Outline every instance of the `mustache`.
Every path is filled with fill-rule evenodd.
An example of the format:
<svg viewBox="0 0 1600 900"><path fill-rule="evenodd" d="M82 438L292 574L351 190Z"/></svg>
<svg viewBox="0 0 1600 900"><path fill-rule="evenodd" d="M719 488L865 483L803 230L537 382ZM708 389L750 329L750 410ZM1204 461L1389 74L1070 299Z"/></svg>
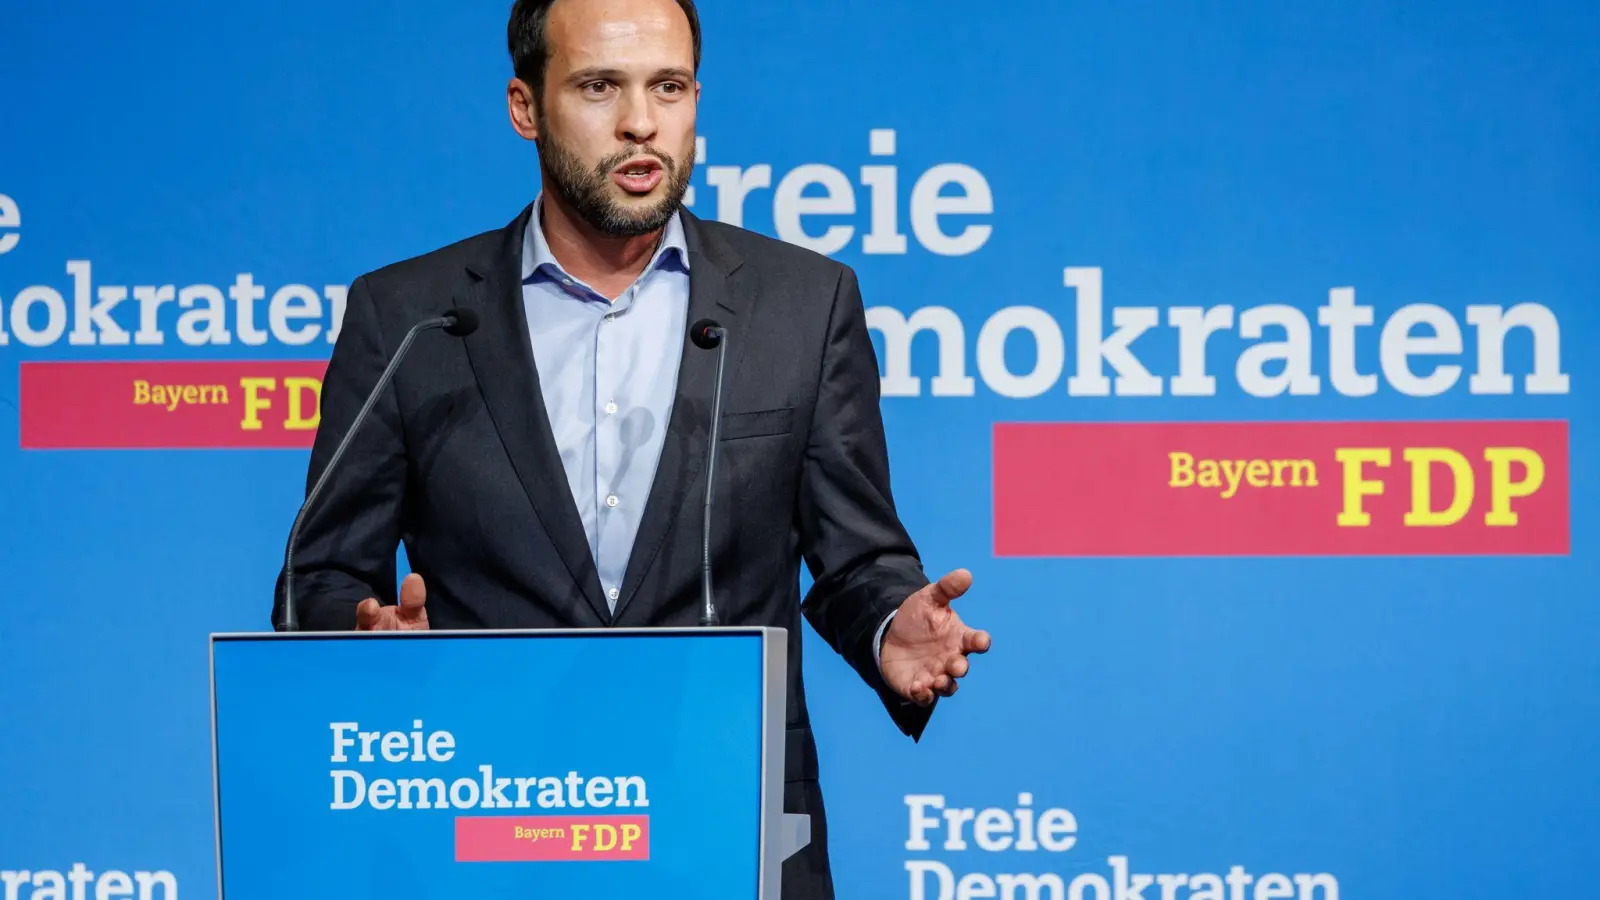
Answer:
<svg viewBox="0 0 1600 900"><path fill-rule="evenodd" d="M597 176L603 178L617 167L642 153L660 161L668 175L674 175L676 171L676 162L671 156L653 147L647 146L637 149L627 149L606 157L597 164L595 171Z"/></svg>

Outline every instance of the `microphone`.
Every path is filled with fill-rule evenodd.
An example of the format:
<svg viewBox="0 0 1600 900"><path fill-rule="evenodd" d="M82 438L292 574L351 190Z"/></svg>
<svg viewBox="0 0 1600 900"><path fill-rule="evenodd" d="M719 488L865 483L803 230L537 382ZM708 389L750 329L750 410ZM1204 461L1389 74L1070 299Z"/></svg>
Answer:
<svg viewBox="0 0 1600 900"><path fill-rule="evenodd" d="M345 452L417 336L425 330L440 329L452 336L463 337L472 334L479 325L478 315L473 310L456 308L447 311L444 315L420 321L409 330L375 385L302 505L291 529L285 553L285 602L279 621L275 623L275 630L281 632L299 631L299 625L293 590L294 577L293 560L294 550L304 519Z"/></svg>
<svg viewBox="0 0 1600 900"><path fill-rule="evenodd" d="M702 349L718 349L717 365L710 434L704 504L702 586L702 608L699 620L700 626L715 626L719 624L719 618L714 604L710 555L711 513L716 460L719 439L723 374L727 343L727 332L717 321L708 318L697 321L690 329L691 342Z"/></svg>

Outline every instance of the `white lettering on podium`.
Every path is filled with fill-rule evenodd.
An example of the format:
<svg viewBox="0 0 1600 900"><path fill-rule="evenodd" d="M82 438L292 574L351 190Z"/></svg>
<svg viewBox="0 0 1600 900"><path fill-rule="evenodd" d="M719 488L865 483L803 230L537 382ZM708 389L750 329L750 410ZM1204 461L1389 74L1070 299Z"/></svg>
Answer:
<svg viewBox="0 0 1600 900"><path fill-rule="evenodd" d="M76 862L67 871L51 870L0 870L0 897L4 900L45 900L49 898L80 900L122 900L179 900L177 877L170 871L162 870L152 871L90 870L83 862Z"/></svg>
<svg viewBox="0 0 1600 900"><path fill-rule="evenodd" d="M336 810L345 810L357 808L362 804L366 794L366 783L364 777L358 772L343 770L334 770L332 774L334 785L334 798L330 808ZM349 781L354 783L354 796L347 799L345 786Z"/></svg>
<svg viewBox="0 0 1600 900"><path fill-rule="evenodd" d="M424 732L422 720L413 721L413 729L409 732L361 731L357 722L335 722L328 725L333 734L333 751L329 761L339 763L348 762L347 750L352 749L359 743L361 747L358 761L368 763L377 761L372 747L379 745L383 760L390 762L447 762L454 756L455 738L449 731Z"/></svg>
<svg viewBox="0 0 1600 900"><path fill-rule="evenodd" d="M456 739L449 730L430 730L417 718L409 731L364 728L356 721L329 722L332 748L329 761L346 765L329 771L332 786L331 810L349 810L367 807L378 810L575 808L648 808L647 782L640 776L588 776L574 769L558 777L499 774L492 763L477 764L472 775L445 772L445 777L383 778L371 769L393 764L404 764L414 776L417 764L444 764L456 759Z"/></svg>

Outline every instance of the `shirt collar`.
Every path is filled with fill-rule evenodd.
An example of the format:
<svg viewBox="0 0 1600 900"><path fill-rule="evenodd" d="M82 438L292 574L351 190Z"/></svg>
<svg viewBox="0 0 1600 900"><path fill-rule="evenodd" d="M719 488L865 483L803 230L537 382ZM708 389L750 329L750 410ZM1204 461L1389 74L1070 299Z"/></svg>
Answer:
<svg viewBox="0 0 1600 900"><path fill-rule="evenodd" d="M542 194L535 200L525 231L522 252L522 280L524 284L531 283L543 276L560 278L569 276L551 252L542 229L540 213L542 201ZM675 211L665 227L661 242L643 274L647 274L664 263L675 261L686 272L689 267L689 254L680 212Z"/></svg>

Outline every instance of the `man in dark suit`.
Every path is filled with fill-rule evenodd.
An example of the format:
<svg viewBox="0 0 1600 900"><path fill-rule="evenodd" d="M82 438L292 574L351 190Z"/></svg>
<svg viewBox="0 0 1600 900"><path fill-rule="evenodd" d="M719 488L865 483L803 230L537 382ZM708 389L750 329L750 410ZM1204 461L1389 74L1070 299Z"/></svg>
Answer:
<svg viewBox="0 0 1600 900"><path fill-rule="evenodd" d="M701 608L702 504L717 355L687 341L688 323L714 317L729 339L711 541L721 624L783 626L789 637L784 810L812 816L812 843L784 865L781 894L788 900L823 900L832 896L817 759L801 678L801 614L876 692L902 732L919 738L936 698L954 693L970 653L987 651L990 635L965 625L949 604L971 584L964 569L931 583L894 509L880 412L878 370L854 273L826 257L734 227L698 219L680 205L693 164L701 33L692 0L517 0L507 32L515 73L506 94L514 128L538 144L543 190L510 224L355 280L326 376L308 483L317 480L410 325L455 306L476 311L482 325L464 340L434 330L419 336L303 525L294 566L301 626L311 630L694 626ZM397 589L393 554L403 540L412 572ZM798 590L802 558L816 581L802 605ZM273 622L283 609L281 573Z"/></svg>

